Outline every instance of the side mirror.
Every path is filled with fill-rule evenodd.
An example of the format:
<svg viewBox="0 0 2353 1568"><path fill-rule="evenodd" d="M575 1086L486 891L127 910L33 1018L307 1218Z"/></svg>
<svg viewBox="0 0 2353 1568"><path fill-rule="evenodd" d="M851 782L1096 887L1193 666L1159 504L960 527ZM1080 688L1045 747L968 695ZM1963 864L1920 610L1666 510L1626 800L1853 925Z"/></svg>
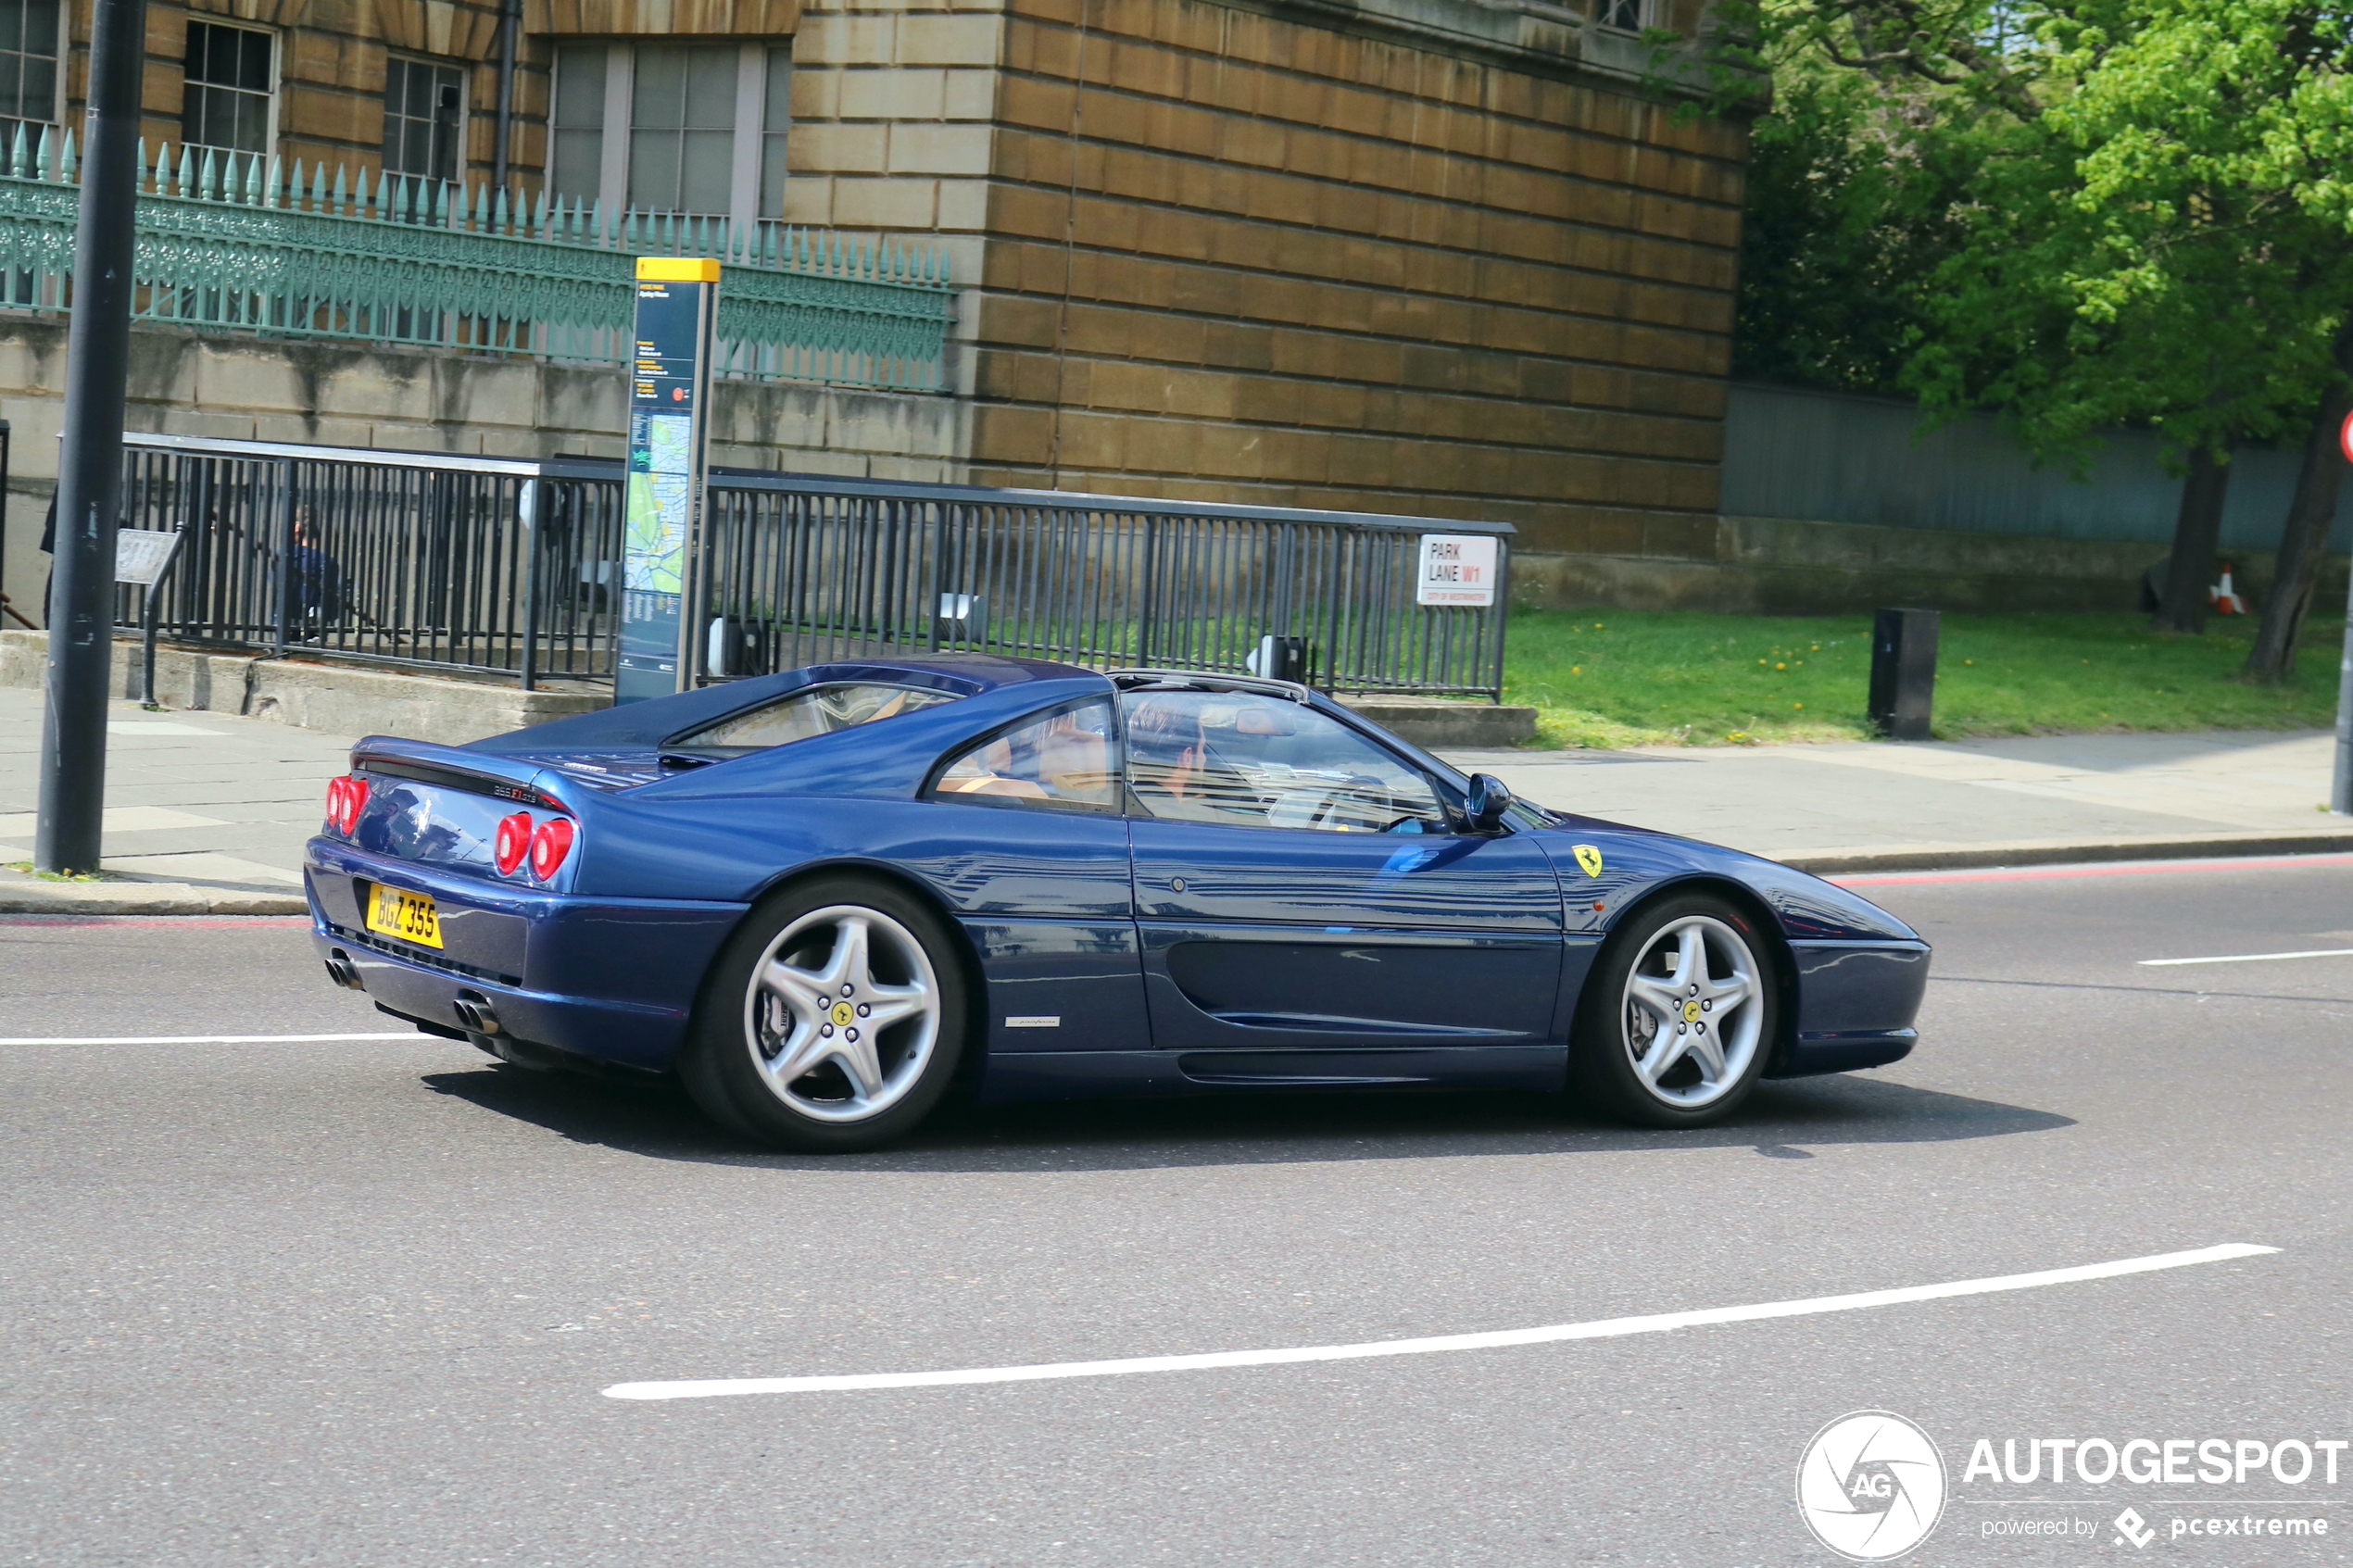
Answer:
<svg viewBox="0 0 2353 1568"><path fill-rule="evenodd" d="M1493 775L1478 773L1472 776L1465 802L1472 831L1492 833L1502 825L1504 815L1513 802L1508 787Z"/></svg>

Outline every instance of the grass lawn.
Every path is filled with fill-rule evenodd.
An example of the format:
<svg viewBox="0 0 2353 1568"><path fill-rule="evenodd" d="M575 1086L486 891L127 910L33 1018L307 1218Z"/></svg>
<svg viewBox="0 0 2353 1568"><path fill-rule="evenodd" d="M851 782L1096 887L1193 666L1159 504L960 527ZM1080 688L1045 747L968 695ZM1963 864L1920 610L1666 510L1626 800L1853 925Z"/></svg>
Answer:
<svg viewBox="0 0 2353 1568"><path fill-rule="evenodd" d="M1745 744L1864 738L1871 623L1869 616L1804 618L1663 612L1518 610L1510 617L1504 700L1540 709L1538 745L1551 747ZM2158 636L2141 615L1946 615L1941 624L1934 732L1938 738L2057 733L2322 728L2334 722L2343 621L2308 622L2293 683L2259 687L2235 678L2255 631L2253 617L2212 621L2203 637Z"/></svg>

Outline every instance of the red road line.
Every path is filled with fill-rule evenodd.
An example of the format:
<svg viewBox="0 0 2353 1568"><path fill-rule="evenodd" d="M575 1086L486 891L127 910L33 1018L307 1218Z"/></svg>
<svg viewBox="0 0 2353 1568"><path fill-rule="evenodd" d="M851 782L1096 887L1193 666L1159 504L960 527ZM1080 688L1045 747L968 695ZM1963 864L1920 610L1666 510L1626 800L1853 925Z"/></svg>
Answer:
<svg viewBox="0 0 2353 1568"><path fill-rule="evenodd" d="M2085 879L2237 872L2327 869L2353 866L2353 853L2293 856L2202 859L2185 860L2091 863L2026 868L1999 868L1934 872L1835 874L1825 879L1840 885L1855 887Z"/></svg>

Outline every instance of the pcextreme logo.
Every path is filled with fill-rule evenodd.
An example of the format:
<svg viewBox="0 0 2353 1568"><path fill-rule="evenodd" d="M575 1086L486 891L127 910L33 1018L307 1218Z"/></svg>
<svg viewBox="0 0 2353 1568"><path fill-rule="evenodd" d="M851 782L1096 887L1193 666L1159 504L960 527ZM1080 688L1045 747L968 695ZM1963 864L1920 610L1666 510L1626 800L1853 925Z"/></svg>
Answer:
<svg viewBox="0 0 2353 1568"><path fill-rule="evenodd" d="M1796 1497L1799 1512L1822 1546L1851 1562L1885 1562L1906 1553L1931 1534L1944 1508L1947 1483L1944 1461L1933 1441L1915 1424L1891 1412L1869 1410L1843 1415L1820 1428L1805 1449L1797 1472Z"/></svg>

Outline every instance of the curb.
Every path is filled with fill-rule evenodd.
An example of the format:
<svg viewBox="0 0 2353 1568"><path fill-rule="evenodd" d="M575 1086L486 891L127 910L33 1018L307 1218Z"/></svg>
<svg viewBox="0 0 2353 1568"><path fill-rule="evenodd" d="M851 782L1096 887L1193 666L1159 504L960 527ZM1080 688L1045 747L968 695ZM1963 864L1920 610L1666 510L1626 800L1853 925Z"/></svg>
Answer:
<svg viewBox="0 0 2353 1568"><path fill-rule="evenodd" d="M1900 847L1883 850L1798 852L1786 857L1767 857L1791 868L1816 875L1889 872L1932 871L2148 860L2212 859L2353 852L2353 829L2298 834L2259 834L2224 837L2127 839L2095 843L2044 841L2004 846Z"/></svg>
<svg viewBox="0 0 2353 1568"><path fill-rule="evenodd" d="M266 893L200 884L116 882L46 884L16 873L0 872L0 915L95 916L132 915L201 916L278 916L308 914L306 899L299 894Z"/></svg>

